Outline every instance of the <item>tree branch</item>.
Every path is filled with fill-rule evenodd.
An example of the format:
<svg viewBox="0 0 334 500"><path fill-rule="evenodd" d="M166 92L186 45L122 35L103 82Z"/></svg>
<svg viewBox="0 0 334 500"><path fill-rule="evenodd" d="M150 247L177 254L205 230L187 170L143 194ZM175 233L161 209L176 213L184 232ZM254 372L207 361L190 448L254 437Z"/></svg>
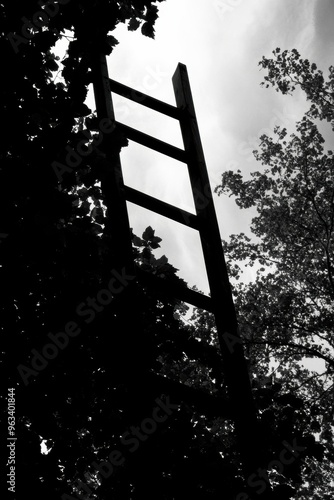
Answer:
<svg viewBox="0 0 334 500"><path fill-rule="evenodd" d="M301 349L314 356L320 358L329 363L329 365L334 367L334 359L312 348L305 346L292 343L281 343L269 341L252 341L251 343L258 345L270 345L276 347L291 347L291 348L300 350Z"/></svg>

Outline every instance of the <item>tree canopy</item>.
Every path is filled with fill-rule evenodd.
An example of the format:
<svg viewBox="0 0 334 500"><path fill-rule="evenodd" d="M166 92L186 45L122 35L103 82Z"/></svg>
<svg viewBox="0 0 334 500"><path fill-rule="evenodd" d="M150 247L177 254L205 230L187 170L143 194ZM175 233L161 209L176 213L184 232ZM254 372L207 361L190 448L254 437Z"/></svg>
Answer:
<svg viewBox="0 0 334 500"><path fill-rule="evenodd" d="M242 234L232 235L224 244L229 263L230 273L234 278L234 293L241 331L250 362L252 372L257 374L253 384L258 384L258 375L268 375L272 372L270 387L274 388L272 413L283 393L289 400L283 410L298 418L302 418L301 428L308 429L316 438L309 436L307 448L309 454L302 469L297 498L330 498L333 494L333 456L334 348L333 336L334 328L334 235L334 166L333 143L327 144L321 131L334 130L334 67L330 67L327 79L316 65L301 57L297 50L282 51L278 48L273 52L274 58L263 58L259 65L268 72L262 85L284 94L293 93L297 88L303 91L310 106L291 134L286 128L276 127L273 136L263 135L260 139L260 148L253 153L262 167L245 179L240 170L224 172L216 193L234 196L238 206L243 209L255 207L257 213L251 224L252 238ZM252 283L242 283L242 266L255 266L256 278ZM311 369L305 360L318 360L319 370ZM287 418L282 415L278 422Z"/></svg>
<svg viewBox="0 0 334 500"><path fill-rule="evenodd" d="M2 94L1 115L5 124L0 149L1 231L1 326L3 346L1 356L4 365L10 367L8 385L16 390L16 462L7 465L16 468L17 494L21 498L29 488L37 499L100 498L184 498L190 495L205 499L227 496L231 499L244 489L240 460L237 453L218 349L195 335L195 328L184 324L180 316L187 306L160 294L147 282L134 287L134 276L129 269L116 267L119 242L111 234L104 191L101 186L106 164L98 146L102 127L85 103L88 86L92 83L91 60L98 53L109 55L117 42L111 33L119 22L125 22L130 30L141 28L143 35L152 36L157 15L157 2L139 0L119 2L108 0L62 1L56 2L0 2L1 28L0 45L5 76L1 81ZM141 236L133 234L133 256L137 267L185 286L166 257L154 258L154 251L161 241L149 225ZM106 133L112 133L110 155L115 158L128 141L104 123ZM64 61L56 59L55 44L63 37L69 42ZM58 71L64 81L58 82Z"/></svg>

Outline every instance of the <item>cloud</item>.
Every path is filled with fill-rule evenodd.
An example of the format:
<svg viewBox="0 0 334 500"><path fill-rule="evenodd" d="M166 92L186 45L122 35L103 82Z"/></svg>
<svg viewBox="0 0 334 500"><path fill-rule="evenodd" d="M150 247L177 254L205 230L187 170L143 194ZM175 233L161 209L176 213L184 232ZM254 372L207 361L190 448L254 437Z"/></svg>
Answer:
<svg viewBox="0 0 334 500"><path fill-rule="evenodd" d="M171 78L179 61L187 65L204 151L213 189L219 181L222 171L232 168L239 168L246 174L259 167L250 154L262 132L271 128L279 116L290 116L291 127L305 107L305 99L298 93L292 98L259 87L265 72L260 72L258 64L263 55L269 56L276 47L297 49L303 56L327 64L332 52L324 54L326 45L333 47L332 27L328 13L334 9L331 0L294 0L271 0L267 2L260 0L207 0L169 0L159 5L159 18L156 24L156 40L143 37L139 32L130 32L121 24L114 34L120 42L108 60L110 77L171 104L175 103ZM131 146L122 153L126 183L171 203L180 205L189 210L189 186L184 166L141 148ZM188 255L185 249L197 246L197 234L190 235L189 230L146 211L130 207L134 229L142 230L150 224L163 239L164 251L174 265L182 270L180 274L192 284L197 277L196 268L202 258L199 250ZM181 147L182 143L176 122L157 117L156 113L144 110L142 106L129 105L115 97L116 116L118 120ZM231 232L248 231L251 215L235 207L231 199L214 197L222 234L226 237ZM206 288L205 280L201 278L197 284ZM223 13L219 5L230 6ZM320 33L324 25L324 34Z"/></svg>

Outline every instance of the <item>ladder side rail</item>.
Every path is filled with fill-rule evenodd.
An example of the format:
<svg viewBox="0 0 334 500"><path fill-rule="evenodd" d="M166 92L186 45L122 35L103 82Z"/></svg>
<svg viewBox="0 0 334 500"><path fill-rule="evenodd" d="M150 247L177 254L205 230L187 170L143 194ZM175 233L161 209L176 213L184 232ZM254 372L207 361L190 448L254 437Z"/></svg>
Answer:
<svg viewBox="0 0 334 500"><path fill-rule="evenodd" d="M106 159L104 167L101 171L101 186L105 199L107 210L106 227L113 243L113 249L117 255L116 260L121 265L125 265L129 272L134 272L134 266L132 254L132 239L129 220L124 191L124 183L121 164L120 155L111 150L112 144L110 138L105 138L99 147L106 155ZM96 105L97 116L100 120L105 118L109 119L111 123L115 123L115 117L113 103L109 83L107 60L105 55L98 53L93 56L91 66L92 66L93 86Z"/></svg>
<svg viewBox="0 0 334 500"><path fill-rule="evenodd" d="M126 275L134 277L118 297L119 302L118 309L118 318L119 330L110 334L125 336L127 343L127 349L119 354L123 358L122 369L122 381L130 386L139 394L143 392L147 375L151 369L143 350L143 345L146 341L145 330L138 299L142 297L142 285L139 281L133 254L132 237L127 207L120 155L119 151L115 151L113 147L113 139L108 136L103 140L99 147L106 157L104 161L105 167L101 173L101 187L107 209L106 218L106 231L111 237L111 249L114 259L114 264L122 272L125 267ZM111 92L110 89L107 62L105 54L95 54L91 63L97 115L99 119L107 118L115 124L115 118ZM117 128L112 133L117 134Z"/></svg>
<svg viewBox="0 0 334 500"><path fill-rule="evenodd" d="M182 110L180 124L185 150L189 159L188 167L196 210L200 223L200 235L213 305L219 340L223 358L223 363L228 390L233 410L240 451L243 463L245 477L249 477L257 468L263 465L259 451L260 445L257 414L254 403L247 366L240 339L235 309L225 261L215 209L195 112L186 65L179 64L173 77L173 84L177 106ZM236 340L231 346L231 338Z"/></svg>

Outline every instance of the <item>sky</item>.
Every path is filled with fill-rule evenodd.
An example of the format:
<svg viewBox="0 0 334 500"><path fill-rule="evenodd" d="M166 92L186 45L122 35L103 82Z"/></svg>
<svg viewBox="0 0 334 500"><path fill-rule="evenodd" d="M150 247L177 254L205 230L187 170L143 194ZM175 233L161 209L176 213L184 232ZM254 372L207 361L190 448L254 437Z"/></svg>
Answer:
<svg viewBox="0 0 334 500"><path fill-rule="evenodd" d="M159 4L159 18L155 23L155 40L142 35L140 31L131 32L121 23L113 33L119 42L108 59L109 77L170 104L175 105L172 77L179 61L187 66L199 128L212 190L219 184L223 171L240 169L245 178L260 168L251 151L258 148L261 134L272 134L276 125L285 126L291 134L297 120L301 119L308 106L303 94L297 92L292 96L283 96L272 89L266 89L260 86L266 73L258 65L263 56L269 57L277 46L283 50L296 48L302 57L316 63L326 76L329 66L333 64L334 38L332 23L334 16L334 0L166 0ZM179 207L194 213L194 207L186 165L131 141L130 145L122 150L121 159L125 184ZM130 225L139 237L149 224L162 239L161 248L155 252L157 257L164 253L191 287L195 285L205 293L209 291L198 232L128 202ZM177 121L113 94L116 120L181 148L183 144L179 125ZM213 195L221 236L226 241L230 234L243 232L251 236L250 225L254 210L239 210L232 197ZM93 93L91 89L86 103L95 110ZM248 268L245 279L252 280L256 272Z"/></svg>
<svg viewBox="0 0 334 500"><path fill-rule="evenodd" d="M172 78L179 61L187 66L201 137L212 189L219 183L223 171L240 169L245 176L260 168L251 153L259 145L259 137L264 133L271 133L276 124L284 126L293 132L295 122L302 117L307 105L303 95L283 96L271 89L265 89L259 85L266 73L257 65L263 56L269 56L277 46L282 50L296 48L303 58L307 58L326 73L330 65L334 47L332 28L334 0L167 0L159 5L159 18L155 24L155 40L145 37L139 32L129 32L125 25L119 25L113 34L120 42L108 58L109 77L170 104L175 105ZM186 165L131 142L129 147L123 149L121 155L125 184L194 213L194 208ZM190 286L195 285L208 294L208 288L198 232L129 203L130 225L139 237L149 224L163 240L157 255L165 254ZM183 147L181 135L177 121L113 94L115 112L117 120L179 147ZM239 209L231 197L213 195L222 238L227 240L230 234L242 232L250 234L249 225L255 212ZM94 108L93 96L90 92L88 102ZM250 270L248 278L253 278Z"/></svg>

